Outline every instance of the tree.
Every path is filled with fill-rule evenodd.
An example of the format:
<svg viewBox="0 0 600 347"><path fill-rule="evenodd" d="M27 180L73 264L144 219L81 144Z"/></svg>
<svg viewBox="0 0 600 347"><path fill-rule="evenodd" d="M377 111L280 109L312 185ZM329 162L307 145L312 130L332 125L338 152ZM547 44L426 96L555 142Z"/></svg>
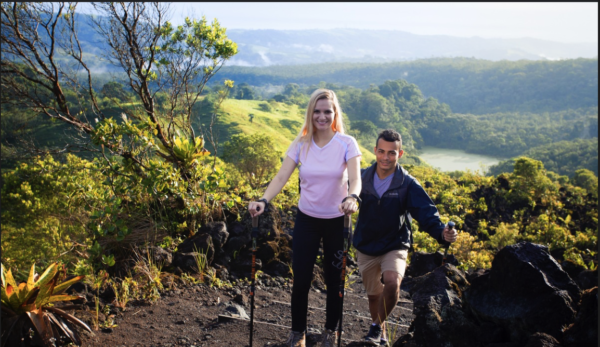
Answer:
<svg viewBox="0 0 600 347"><path fill-rule="evenodd" d="M224 144L223 159L235 165L238 170L242 173L253 188L257 188L272 176L276 171L280 162L281 152L274 150L273 139L267 135L261 134L246 135L242 134L237 134L232 137L232 139Z"/></svg>
<svg viewBox="0 0 600 347"><path fill-rule="evenodd" d="M135 107L120 107L121 119L117 120L105 113L94 89L94 78L78 36L81 16L77 12L77 3L14 3L2 2L1 7L1 74L2 102L31 110L36 114L63 122L80 131L87 140L88 149L96 152L104 164L102 171L117 200L140 201L133 194L149 194L157 213L183 216L191 232L195 230L196 221L205 221L196 217L203 211L199 206L207 193L221 182L213 161L213 174L206 172L201 157L207 155L204 138L217 148L212 131L216 121L216 110L207 126L192 122L200 114L194 108L206 85L228 59L237 53L237 45L227 38L225 29L215 20L210 25L204 17L200 20L186 18L184 24L175 27L168 21L169 3L93 3L100 16L92 17L93 27L106 42L106 59L124 72L126 83L138 102ZM217 91L216 104L220 106L234 82L226 80L223 88ZM158 92L166 96L165 104L158 107L156 100Z"/></svg>
<svg viewBox="0 0 600 347"><path fill-rule="evenodd" d="M236 99L245 100L253 100L257 98L256 94L251 86L246 83L243 83L238 86L235 89L234 95Z"/></svg>
<svg viewBox="0 0 600 347"><path fill-rule="evenodd" d="M590 193L597 195L598 187L598 179L592 171L585 169L580 169L575 171L575 174L572 181L574 185L585 189Z"/></svg>
<svg viewBox="0 0 600 347"><path fill-rule="evenodd" d="M555 202L555 196L558 191L558 189L546 175L546 171L542 162L526 157L514 158L514 170L511 176L511 192L512 196L515 201L522 201L534 206L539 203L545 206Z"/></svg>
<svg viewBox="0 0 600 347"><path fill-rule="evenodd" d="M167 161L179 168L182 177L190 178L189 166L175 150L177 137L194 143L197 136L192 124L193 108L206 84L218 71L225 61L237 53L237 45L227 38L225 31L216 20L210 26L204 17L199 21L186 18L184 25L173 27L167 17L169 8L167 3L93 3L100 16L92 20L95 28L106 41L108 48L106 58L125 72L129 86L141 102L141 107L133 109L123 108L123 112L131 122L121 126L115 126L100 107L92 84L93 77L78 38L77 4L55 3L2 3L1 23L2 61L2 89L13 101L49 117L71 124L92 138L94 144L123 159L143 176L143 171L148 169L149 153L160 148L159 154ZM155 95L161 90L169 94L163 111L156 106ZM73 91L77 103L67 102L68 91ZM83 71L83 75L76 73L71 64ZM199 136L205 135L207 129L201 127ZM92 124L91 119L97 119L99 124ZM148 134L137 138L143 130ZM70 64L62 63L66 59ZM227 85L232 88L230 80Z"/></svg>

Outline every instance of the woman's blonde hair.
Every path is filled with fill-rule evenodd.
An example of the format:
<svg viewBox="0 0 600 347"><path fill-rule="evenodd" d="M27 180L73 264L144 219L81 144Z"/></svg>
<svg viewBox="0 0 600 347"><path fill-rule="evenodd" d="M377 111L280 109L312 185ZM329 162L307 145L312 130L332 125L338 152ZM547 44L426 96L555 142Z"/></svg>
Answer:
<svg viewBox="0 0 600 347"><path fill-rule="evenodd" d="M331 127L334 132L338 132L344 134L344 129L342 113L336 94L332 90L324 89L317 89L312 93L306 110L305 121L299 133L294 141L293 140L292 146L296 146L298 142L302 142L302 147L312 142L314 131L315 131L313 123L313 116L317 101L324 99L331 100L334 111L334 117L332 121ZM307 153L309 146L307 146Z"/></svg>

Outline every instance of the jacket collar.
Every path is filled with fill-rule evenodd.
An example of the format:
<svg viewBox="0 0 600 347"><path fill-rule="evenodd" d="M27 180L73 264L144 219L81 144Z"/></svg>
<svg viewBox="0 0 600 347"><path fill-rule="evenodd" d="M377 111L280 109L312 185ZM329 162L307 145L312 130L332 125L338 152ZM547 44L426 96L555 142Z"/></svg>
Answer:
<svg viewBox="0 0 600 347"><path fill-rule="evenodd" d="M377 163L375 163L365 170L365 178L362 183L363 189L367 189L371 194L376 194L373 181L374 179L374 174L376 174L376 169ZM401 187L404 182L405 176L405 170L399 165L401 164L396 164L396 168L392 180L388 189L397 189Z"/></svg>

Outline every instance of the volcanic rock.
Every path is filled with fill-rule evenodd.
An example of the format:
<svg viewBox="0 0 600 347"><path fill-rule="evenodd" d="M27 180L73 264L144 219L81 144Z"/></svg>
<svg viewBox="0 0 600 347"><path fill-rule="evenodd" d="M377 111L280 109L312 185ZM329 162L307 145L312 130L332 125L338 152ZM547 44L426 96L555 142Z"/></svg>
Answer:
<svg viewBox="0 0 600 347"><path fill-rule="evenodd" d="M546 247L526 242L522 242L509 246L498 252L493 261L491 271L474 279L470 287L465 293L465 299L471 312L481 321L492 322L508 333L508 342L524 344L530 335L540 332L550 335L559 340L562 338L562 328L569 325L575 319L575 304L579 299L579 288L550 255Z"/></svg>

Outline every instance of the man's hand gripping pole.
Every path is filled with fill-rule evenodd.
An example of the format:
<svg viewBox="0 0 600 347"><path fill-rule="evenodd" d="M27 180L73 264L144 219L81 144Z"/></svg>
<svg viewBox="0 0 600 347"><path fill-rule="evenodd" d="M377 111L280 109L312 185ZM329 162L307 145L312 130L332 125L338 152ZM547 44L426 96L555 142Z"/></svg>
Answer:
<svg viewBox="0 0 600 347"><path fill-rule="evenodd" d="M450 244L450 243L446 245L442 262L442 266L446 264L447 262L447 255ZM449 221L447 225L450 231L451 230L455 227L455 223L453 221Z"/></svg>

